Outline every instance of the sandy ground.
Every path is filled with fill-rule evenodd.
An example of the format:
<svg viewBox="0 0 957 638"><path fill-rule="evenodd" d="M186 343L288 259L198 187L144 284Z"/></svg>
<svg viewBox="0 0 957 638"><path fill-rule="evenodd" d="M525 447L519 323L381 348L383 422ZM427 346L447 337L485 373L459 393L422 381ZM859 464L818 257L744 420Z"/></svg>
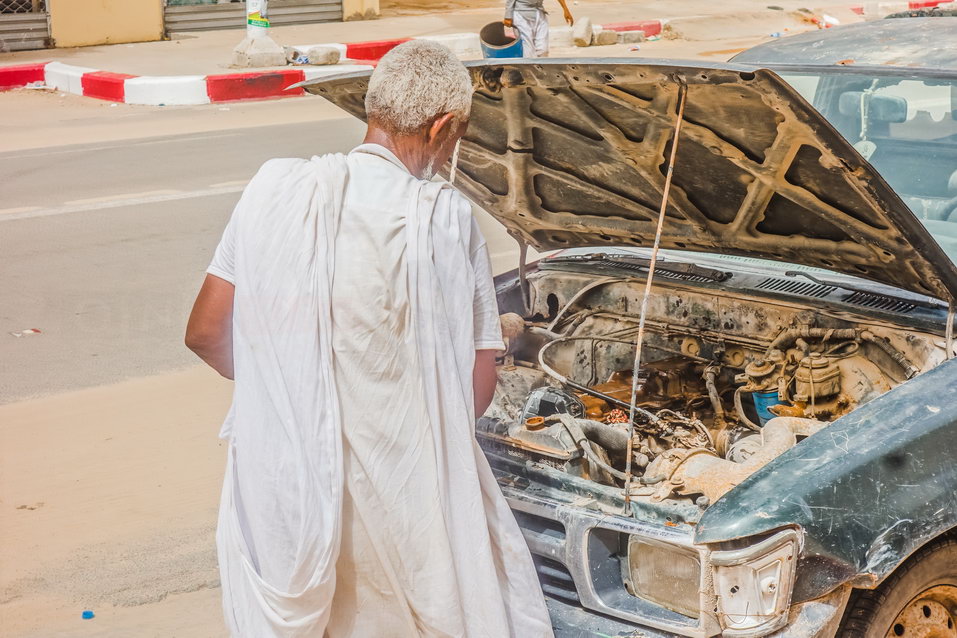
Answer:
<svg viewBox="0 0 957 638"><path fill-rule="evenodd" d="M188 371L0 406L0 630L4 636L34 637L65 636L215 636L223 633L218 604L218 582L213 537L217 504L225 457L223 444L215 435L230 400L231 384L201 366ZM178 610L186 593L201 602L184 615ZM81 611L94 610L96 619L81 621Z"/></svg>

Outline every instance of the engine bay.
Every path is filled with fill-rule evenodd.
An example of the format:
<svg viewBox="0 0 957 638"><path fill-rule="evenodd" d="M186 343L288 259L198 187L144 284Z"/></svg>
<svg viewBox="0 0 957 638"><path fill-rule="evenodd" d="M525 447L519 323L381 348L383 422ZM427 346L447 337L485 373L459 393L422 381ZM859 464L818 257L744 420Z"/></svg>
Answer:
<svg viewBox="0 0 957 638"><path fill-rule="evenodd" d="M635 379L633 368L643 282L629 277L596 277L584 273L541 270L529 276L529 308L501 316L507 350L498 370L498 383L492 405L476 426L484 445L499 453L538 463L587 480L621 488L628 482L632 497L690 499L704 508L782 453L835 420L944 359L934 335L902 330L900 326L755 295L748 296L665 281L655 285L648 304L640 365Z"/></svg>

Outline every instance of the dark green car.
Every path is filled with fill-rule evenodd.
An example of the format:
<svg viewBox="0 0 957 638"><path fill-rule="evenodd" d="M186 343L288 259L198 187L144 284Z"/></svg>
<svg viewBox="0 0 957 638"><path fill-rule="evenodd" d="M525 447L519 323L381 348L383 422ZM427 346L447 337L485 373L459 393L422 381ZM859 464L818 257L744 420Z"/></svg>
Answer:
<svg viewBox="0 0 957 638"><path fill-rule="evenodd" d="M556 253L497 279L506 343L494 404L477 425L477 435L533 552L558 636L957 636L957 365L953 335L957 269L957 65L920 69L920 40L900 36L901 49L917 61L866 66L865 45L855 44L855 57L813 57L848 34L862 37L866 25L781 40L740 56L742 64L694 65L664 61L535 60L469 64L476 87L472 120L458 159L456 186L499 220L520 243ZM367 73L306 85L360 118ZM644 293L657 233L661 246L647 299ZM783 65L771 52L791 46ZM934 38L957 42L955 29ZM632 373L640 333L641 363Z"/></svg>

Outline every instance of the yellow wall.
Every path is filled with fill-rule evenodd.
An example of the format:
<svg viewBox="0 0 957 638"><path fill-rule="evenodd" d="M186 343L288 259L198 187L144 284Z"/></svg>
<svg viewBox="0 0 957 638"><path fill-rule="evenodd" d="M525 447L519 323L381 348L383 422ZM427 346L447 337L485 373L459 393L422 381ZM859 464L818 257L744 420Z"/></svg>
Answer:
<svg viewBox="0 0 957 638"><path fill-rule="evenodd" d="M379 0L343 0L343 20L347 21L352 20L373 19L379 16Z"/></svg>
<svg viewBox="0 0 957 638"><path fill-rule="evenodd" d="M47 0L51 23L51 34L56 47L68 47L161 40L163 36L163 0Z"/></svg>

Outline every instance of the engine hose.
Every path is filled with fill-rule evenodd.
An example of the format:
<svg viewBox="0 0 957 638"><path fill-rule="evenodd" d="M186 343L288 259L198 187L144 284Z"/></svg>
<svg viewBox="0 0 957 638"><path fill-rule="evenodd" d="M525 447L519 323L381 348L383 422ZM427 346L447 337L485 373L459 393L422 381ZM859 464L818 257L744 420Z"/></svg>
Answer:
<svg viewBox="0 0 957 638"><path fill-rule="evenodd" d="M756 432L761 432L761 427L750 420L745 413L742 405L741 398L742 388L738 387L735 391L733 401L738 416L742 423L748 428Z"/></svg>
<svg viewBox="0 0 957 638"><path fill-rule="evenodd" d="M619 341L633 345L633 342L613 339L603 339L599 337L565 337L545 344L539 351L538 359L541 369L561 383L569 386L581 392L601 399L624 410L630 410L632 406L627 402L621 400L573 381L569 379L552 368L545 361L545 352L551 347L560 343L578 340L592 340L596 339L608 341ZM642 415L652 423L656 423L660 420L658 416L648 410L635 406L635 412Z"/></svg>
<svg viewBox="0 0 957 638"><path fill-rule="evenodd" d="M713 366L709 366L704 373L705 384L717 419L724 419L724 410L716 385L717 370Z"/></svg>
<svg viewBox="0 0 957 638"><path fill-rule="evenodd" d="M789 328L782 331L771 343L765 355L769 355L772 350L783 350L793 343L799 338L822 338L846 340L851 340L859 338L861 332L856 329L835 329L813 328L809 326L803 326L799 328Z"/></svg>
<svg viewBox="0 0 957 638"><path fill-rule="evenodd" d="M882 350L896 362L903 370L907 379L912 378L921 371L909 361L905 355L884 339L880 338L868 331L862 331L860 337L863 340L873 344Z"/></svg>
<svg viewBox="0 0 957 638"><path fill-rule="evenodd" d="M628 434L626 429L618 428L598 421L581 419L578 422L584 434L589 440L594 442L606 449L619 453L625 453L627 448Z"/></svg>
<svg viewBox="0 0 957 638"><path fill-rule="evenodd" d="M587 438L578 421L568 414L560 414L560 421L569 433L575 443L583 452L588 460L619 480L625 481L626 477L625 473L618 470L605 463L594 451L591 447L591 441Z"/></svg>
<svg viewBox="0 0 957 638"><path fill-rule="evenodd" d="M800 338L812 338L848 340L862 340L873 344L882 350L896 363L902 368L908 380L921 372L905 355L886 340L878 337L869 331L856 329L831 329L803 326L799 328L790 328L783 331L772 341L766 353L767 358L772 350L783 350Z"/></svg>

